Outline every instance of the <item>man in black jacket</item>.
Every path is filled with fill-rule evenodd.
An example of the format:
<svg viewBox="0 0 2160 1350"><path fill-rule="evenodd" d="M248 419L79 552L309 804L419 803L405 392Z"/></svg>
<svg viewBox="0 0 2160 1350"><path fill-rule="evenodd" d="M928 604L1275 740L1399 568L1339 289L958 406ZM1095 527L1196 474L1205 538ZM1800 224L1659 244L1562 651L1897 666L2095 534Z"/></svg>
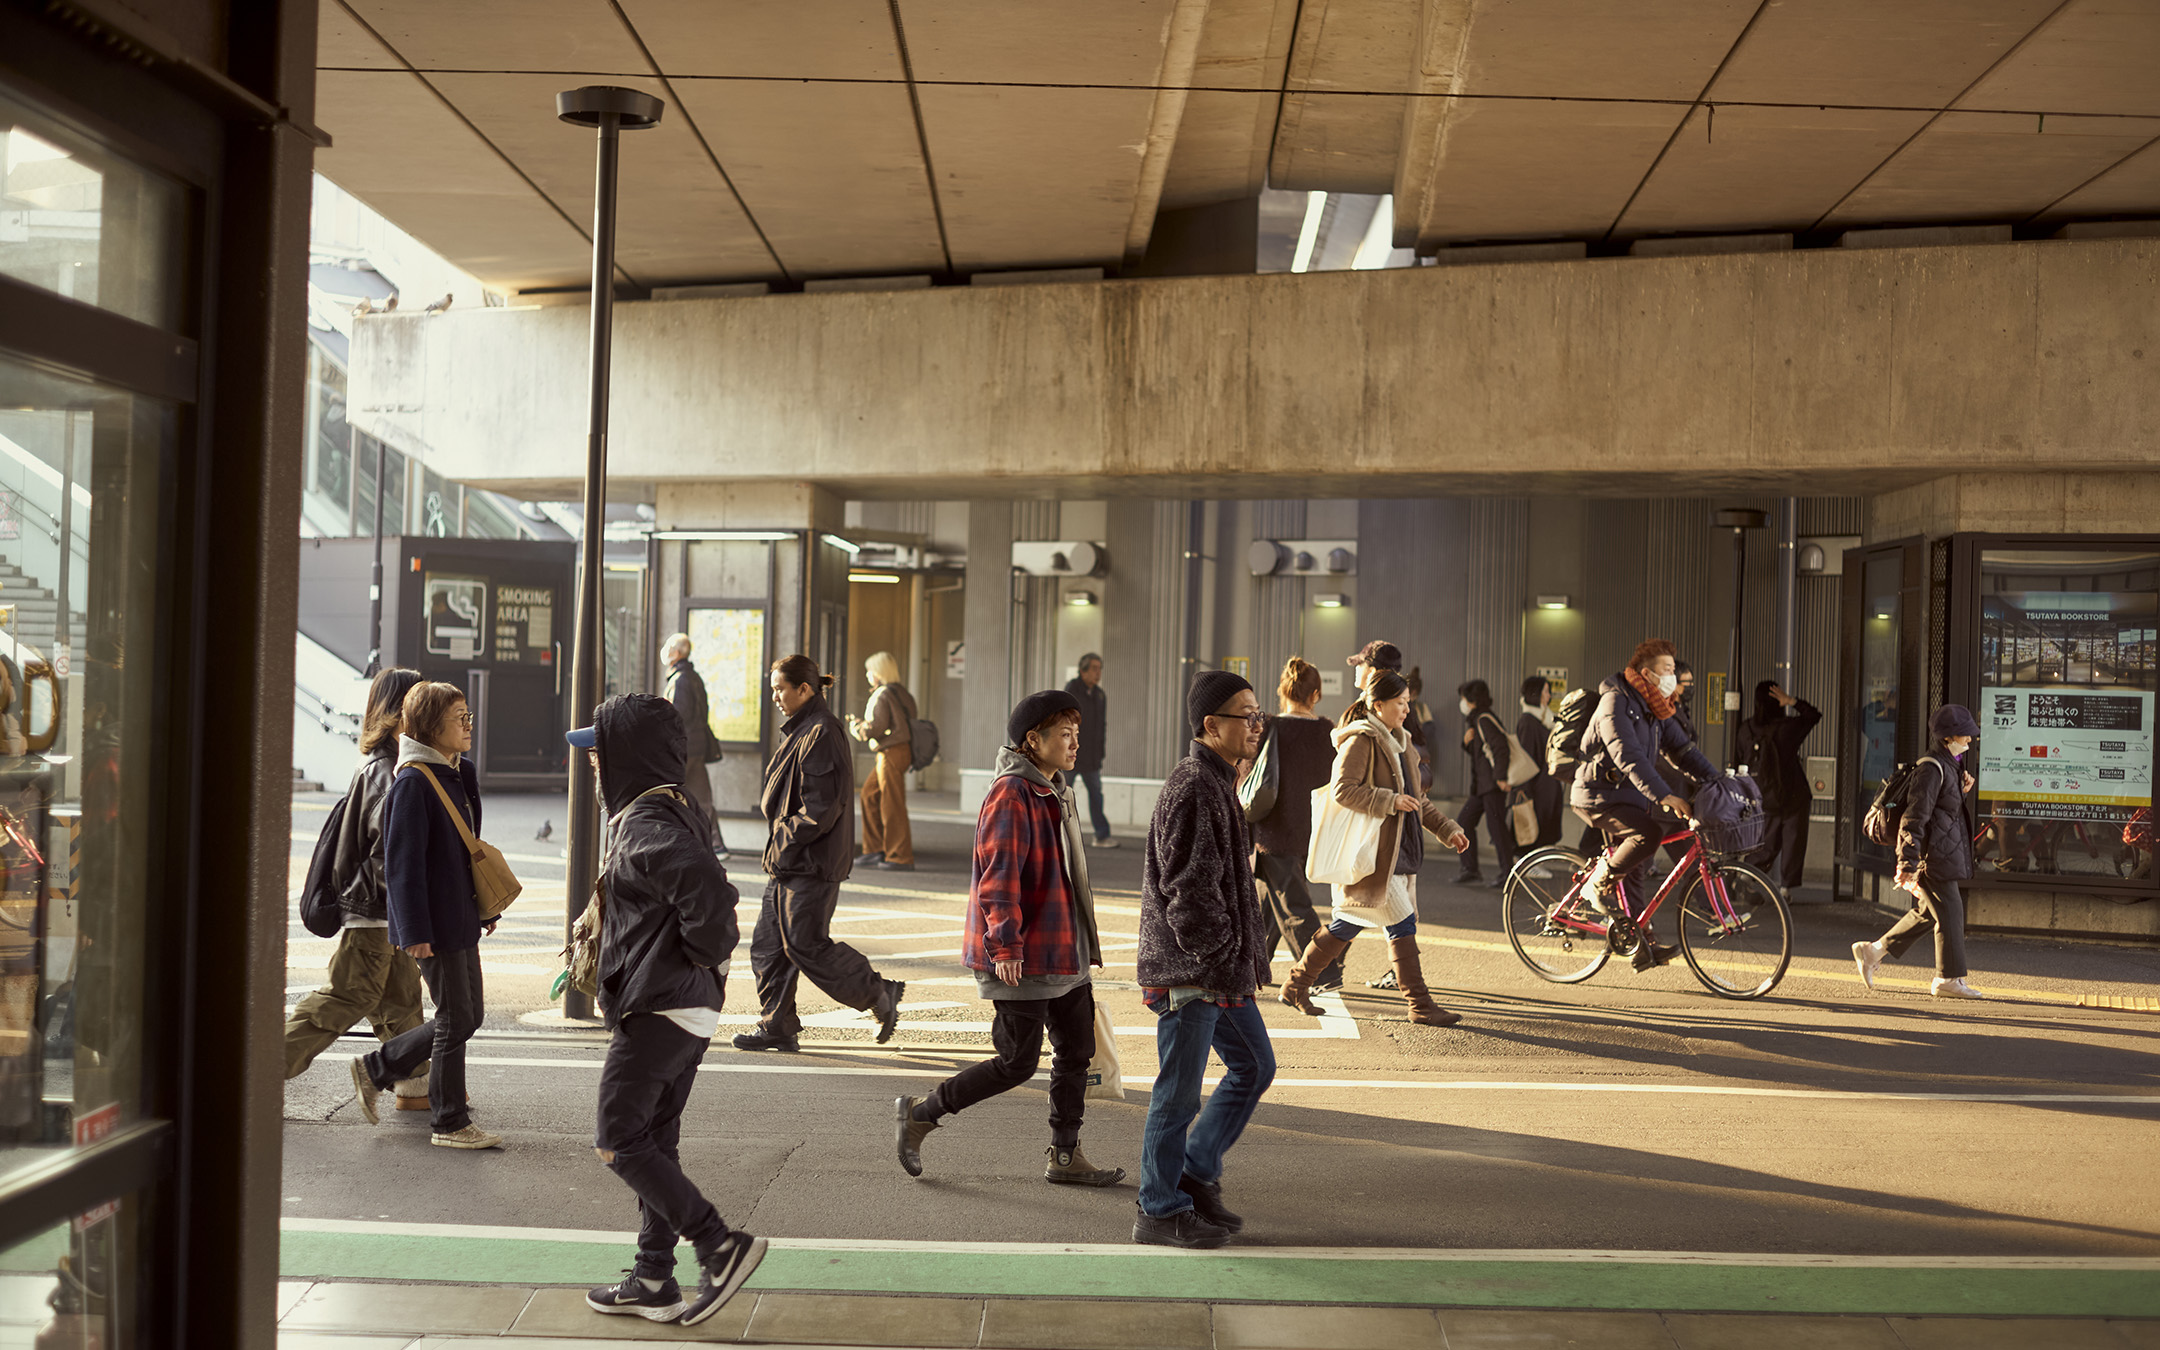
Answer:
<svg viewBox="0 0 2160 1350"><path fill-rule="evenodd" d="M1804 877L1813 791L1799 750L1823 716L1812 704L1785 692L1775 681L1760 681L1755 688L1755 716L1739 725L1737 759L1749 767L1762 790L1767 826L1763 845L1747 861L1766 870L1776 869L1776 879L1789 903Z"/></svg>
<svg viewBox="0 0 2160 1350"><path fill-rule="evenodd" d="M679 632L669 636L661 652L667 668L662 691L682 721L686 735L686 768L682 787L711 823L716 853L724 859L728 854L719 825L707 765L721 758L711 730L707 689L691 658L692 644L688 634Z"/></svg>
<svg viewBox="0 0 2160 1350"><path fill-rule="evenodd" d="M1093 832L1092 841L1097 848L1116 848L1107 819L1101 775L1106 756L1107 718L1107 697L1100 686L1103 662L1099 654L1088 652L1079 659L1076 677L1065 685L1065 690L1079 701L1081 713L1078 759L1070 777L1086 787Z"/></svg>
<svg viewBox="0 0 2160 1350"><path fill-rule="evenodd" d="M680 1167L678 1148L681 1116L724 1005L725 970L738 941L737 893L713 855L707 817L679 787L685 774L703 766L686 762L684 726L667 699L631 693L602 703L591 726L568 733L568 741L591 754L607 820L599 886L603 910L598 1000L612 1035L600 1082L595 1152L638 1196L641 1221L636 1264L622 1284L591 1290L587 1305L599 1312L694 1324L707 1320L730 1297L762 1259L766 1241L729 1228ZM698 1292L686 1303L674 1277L677 1235L690 1239L701 1271Z"/></svg>

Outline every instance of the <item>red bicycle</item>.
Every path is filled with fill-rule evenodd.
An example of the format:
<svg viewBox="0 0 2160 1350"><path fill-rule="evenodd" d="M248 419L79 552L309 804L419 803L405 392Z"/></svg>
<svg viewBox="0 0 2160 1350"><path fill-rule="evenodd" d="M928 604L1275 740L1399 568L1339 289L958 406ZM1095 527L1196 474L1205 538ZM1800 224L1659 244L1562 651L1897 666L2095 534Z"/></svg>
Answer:
<svg viewBox="0 0 2160 1350"><path fill-rule="evenodd" d="M1693 840L1687 853L1637 915L1618 888L1613 902L1621 912L1608 916L1592 906L1586 887L1589 865L1580 854L1553 846L1527 855L1513 868L1503 892L1503 920L1512 947L1531 971L1549 982L1578 983L1595 975L1616 952L1629 952L1667 899L1677 896L1680 950L1693 973L1715 995L1746 1000L1765 995L1781 981L1791 958L1791 914L1768 876L1736 857L1760 845L1763 829L1760 815L1735 825L1704 825L1694 822L1662 843Z"/></svg>

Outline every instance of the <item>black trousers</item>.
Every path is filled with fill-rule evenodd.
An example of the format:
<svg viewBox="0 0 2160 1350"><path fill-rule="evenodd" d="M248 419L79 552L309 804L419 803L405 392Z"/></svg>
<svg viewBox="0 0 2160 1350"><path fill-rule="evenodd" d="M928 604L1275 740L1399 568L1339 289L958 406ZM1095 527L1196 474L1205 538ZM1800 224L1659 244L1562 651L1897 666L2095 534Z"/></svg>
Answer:
<svg viewBox="0 0 2160 1350"><path fill-rule="evenodd" d="M1049 1090L1052 1145L1065 1150L1077 1145L1083 1120L1087 1070L1095 1052L1094 1002L1091 984L1083 984L1052 1000L992 999L995 1011L992 1034L995 1056L967 1067L932 1090L926 1101L934 1118L953 1113L1029 1082L1039 1067L1045 1030L1053 1050Z"/></svg>
<svg viewBox="0 0 2160 1350"><path fill-rule="evenodd" d="M1493 846L1498 870L1503 876L1512 870L1516 848L1507 802L1508 792L1503 788L1496 788L1485 793L1472 795L1468 798L1459 823L1470 840L1470 846L1461 856L1461 870L1474 874L1480 872L1480 854L1477 839L1477 826L1482 819Z"/></svg>
<svg viewBox="0 0 2160 1350"><path fill-rule="evenodd" d="M1623 804L1613 804L1586 813L1591 824L1601 831L1611 847L1611 867L1623 879L1633 909L1639 913L1648 898L1646 867L1672 822L1672 818L1661 809L1649 809Z"/></svg>
<svg viewBox="0 0 2160 1350"><path fill-rule="evenodd" d="M1748 861L1772 874L1781 886L1789 890L1802 885L1809 832L1811 802L1804 802L1797 809L1785 808L1768 814L1763 845L1748 856Z"/></svg>
<svg viewBox="0 0 2160 1350"><path fill-rule="evenodd" d="M1923 935L1932 933L1935 941L1936 974L1944 979L1961 978L1968 974L1964 948L1965 909L1959 885L1956 881L1932 881L1923 877L1920 888L1926 895L1916 899L1915 908L1897 921L1881 938L1890 957L1899 958Z"/></svg>
<svg viewBox="0 0 2160 1350"><path fill-rule="evenodd" d="M1263 852L1254 854L1254 872L1263 889L1262 905L1267 953L1272 960L1282 938L1289 938L1293 957L1301 955L1321 926L1305 874L1305 858Z"/></svg>
<svg viewBox="0 0 2160 1350"><path fill-rule="evenodd" d="M657 1012L624 1016L613 1033L600 1080L594 1145L608 1168L629 1186L638 1199L640 1218L636 1274L658 1280L674 1275L677 1235L689 1240L700 1260L710 1255L729 1231L714 1207L681 1170L678 1151L682 1114L709 1042Z"/></svg>
<svg viewBox="0 0 2160 1350"><path fill-rule="evenodd" d="M377 1088L387 1088L410 1075L424 1060L430 1064L429 1087L432 1131L436 1133L455 1133L470 1124L465 1071L465 1046L484 1018L484 992L478 947L420 957L417 963L437 1010L431 1020L388 1041L362 1058L365 1070Z"/></svg>
<svg viewBox="0 0 2160 1350"><path fill-rule="evenodd" d="M1541 848L1560 843L1562 831L1562 810L1566 790L1559 781L1548 774L1540 774L1529 786L1538 821L1538 832L1534 846Z"/></svg>
<svg viewBox="0 0 2160 1350"><path fill-rule="evenodd" d="M761 1026L770 1034L795 1035L802 1025L795 1009L799 977L807 976L817 988L839 1003L863 1011L875 1006L884 992L881 978L865 956L850 946L831 940L830 927L838 901L839 883L777 877L769 880L751 942L751 966L761 1013Z"/></svg>

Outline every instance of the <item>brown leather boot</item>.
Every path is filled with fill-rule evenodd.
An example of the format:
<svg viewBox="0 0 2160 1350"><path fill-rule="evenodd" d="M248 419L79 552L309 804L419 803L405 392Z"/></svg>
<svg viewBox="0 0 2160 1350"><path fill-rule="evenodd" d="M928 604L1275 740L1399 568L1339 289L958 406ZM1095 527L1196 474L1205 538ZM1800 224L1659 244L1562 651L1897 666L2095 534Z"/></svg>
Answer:
<svg viewBox="0 0 2160 1350"><path fill-rule="evenodd" d="M1421 969L1421 955L1414 935L1389 940L1389 950L1397 980L1413 1023L1434 1026L1447 1026L1461 1021L1460 1015L1440 1008L1433 1003Z"/></svg>
<svg viewBox="0 0 2160 1350"><path fill-rule="evenodd" d="M1311 1016L1320 1016L1320 1010L1310 1000L1310 986L1314 978L1347 950L1349 944L1322 927L1287 974L1278 995L1280 1002Z"/></svg>

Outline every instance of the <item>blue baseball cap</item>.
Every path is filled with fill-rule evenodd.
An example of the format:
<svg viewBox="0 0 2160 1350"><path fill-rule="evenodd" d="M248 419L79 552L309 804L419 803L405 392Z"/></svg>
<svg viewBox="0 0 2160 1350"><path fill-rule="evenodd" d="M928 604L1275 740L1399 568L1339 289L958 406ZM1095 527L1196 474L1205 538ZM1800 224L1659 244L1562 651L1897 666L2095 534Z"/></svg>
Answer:
<svg viewBox="0 0 2160 1350"><path fill-rule="evenodd" d="M590 750L595 749L597 745L597 726L590 726L567 731L565 737L566 742L573 747Z"/></svg>

